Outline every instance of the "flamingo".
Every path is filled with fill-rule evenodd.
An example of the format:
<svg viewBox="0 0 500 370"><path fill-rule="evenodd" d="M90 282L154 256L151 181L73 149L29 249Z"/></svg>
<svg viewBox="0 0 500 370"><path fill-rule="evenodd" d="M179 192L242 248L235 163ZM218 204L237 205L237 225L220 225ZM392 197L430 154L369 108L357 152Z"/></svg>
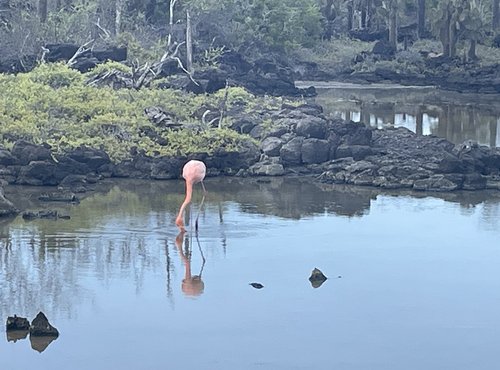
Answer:
<svg viewBox="0 0 500 370"><path fill-rule="evenodd" d="M185 231L185 228L183 218L184 212L186 207L191 201L193 185L197 183L201 183L203 190L205 196L206 190L203 183L206 173L206 168L205 164L201 161L197 160L190 160L184 165L183 170L182 176L185 180L186 184L186 194L185 199L181 206L175 222L181 231ZM195 229L198 230L198 221L199 213L195 223ZM204 199L203 197L202 204L203 204Z"/></svg>

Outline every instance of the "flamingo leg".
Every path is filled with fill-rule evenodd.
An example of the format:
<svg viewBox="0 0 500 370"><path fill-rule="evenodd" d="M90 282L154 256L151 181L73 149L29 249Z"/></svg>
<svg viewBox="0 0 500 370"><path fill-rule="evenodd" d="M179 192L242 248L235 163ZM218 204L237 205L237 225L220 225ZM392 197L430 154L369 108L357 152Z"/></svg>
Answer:
<svg viewBox="0 0 500 370"><path fill-rule="evenodd" d="M198 232L198 224L199 216L203 208L204 203L205 199L205 194L203 194L203 195L198 212L196 217L195 224L195 231Z"/></svg>

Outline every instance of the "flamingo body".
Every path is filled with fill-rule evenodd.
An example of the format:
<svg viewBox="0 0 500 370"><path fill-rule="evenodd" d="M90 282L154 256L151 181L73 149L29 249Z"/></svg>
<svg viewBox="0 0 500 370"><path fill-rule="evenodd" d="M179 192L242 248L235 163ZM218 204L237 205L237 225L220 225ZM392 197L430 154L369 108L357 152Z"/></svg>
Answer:
<svg viewBox="0 0 500 370"><path fill-rule="evenodd" d="M182 177L187 181L191 182L193 185L204 180L206 173L206 168L205 164L201 161L195 160L190 160L184 165L183 170Z"/></svg>
<svg viewBox="0 0 500 370"><path fill-rule="evenodd" d="M206 173L206 168L205 164L201 161L195 160L190 160L184 165L183 169L182 176L185 180L186 184L186 196L184 201L181 206L175 222L178 227L182 230L185 230L183 218L184 211L186 207L191 201L193 185L197 183L201 183L205 193L205 189L203 183Z"/></svg>

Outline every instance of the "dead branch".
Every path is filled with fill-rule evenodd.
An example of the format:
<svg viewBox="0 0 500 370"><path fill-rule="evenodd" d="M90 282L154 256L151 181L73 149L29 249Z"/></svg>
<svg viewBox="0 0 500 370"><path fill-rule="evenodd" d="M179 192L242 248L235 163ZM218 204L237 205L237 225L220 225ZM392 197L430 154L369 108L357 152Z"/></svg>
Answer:
<svg viewBox="0 0 500 370"><path fill-rule="evenodd" d="M95 24L100 31L104 33L105 37L100 36L105 40L111 38L111 33L105 29L105 28L100 25L100 16L99 18L98 16L97 21Z"/></svg>
<svg viewBox="0 0 500 370"><path fill-rule="evenodd" d="M91 47L87 47L92 44L93 44L95 40L92 39L83 45L79 47L79 48L73 56L68 60L67 65L71 67L72 66L76 63L76 59L79 57L92 49L93 45Z"/></svg>

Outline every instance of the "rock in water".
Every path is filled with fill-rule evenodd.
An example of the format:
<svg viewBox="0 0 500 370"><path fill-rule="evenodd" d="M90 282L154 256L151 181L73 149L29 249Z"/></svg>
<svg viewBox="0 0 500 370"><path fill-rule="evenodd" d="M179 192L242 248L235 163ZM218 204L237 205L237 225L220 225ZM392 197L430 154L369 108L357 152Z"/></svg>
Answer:
<svg viewBox="0 0 500 370"><path fill-rule="evenodd" d="M51 325L45 315L40 311L34 320L33 320L29 329L31 336L53 336L58 337L59 333L57 329Z"/></svg>
<svg viewBox="0 0 500 370"><path fill-rule="evenodd" d="M309 280L314 288L317 288L321 286L327 279L327 278L319 269L315 268L312 272L310 278L309 276Z"/></svg>
<svg viewBox="0 0 500 370"><path fill-rule="evenodd" d="M250 283L249 286L250 284L253 288L258 289L262 289L264 286L262 284L258 283Z"/></svg>
<svg viewBox="0 0 500 370"><path fill-rule="evenodd" d="M28 330L30 326L29 322L26 318L18 317L15 315L12 317L8 317L7 319L6 326L6 330L8 331L21 330Z"/></svg>

